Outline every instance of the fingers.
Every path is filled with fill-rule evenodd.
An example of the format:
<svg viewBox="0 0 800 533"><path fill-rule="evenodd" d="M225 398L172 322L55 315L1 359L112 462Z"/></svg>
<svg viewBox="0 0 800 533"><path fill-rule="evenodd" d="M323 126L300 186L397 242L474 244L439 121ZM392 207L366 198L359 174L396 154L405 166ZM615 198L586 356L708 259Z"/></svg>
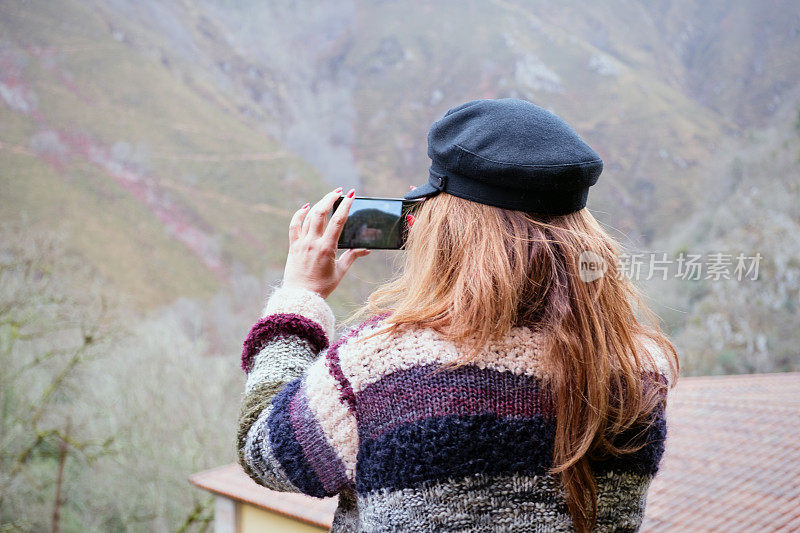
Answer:
<svg viewBox="0 0 800 533"><path fill-rule="evenodd" d="M310 209L303 224L303 234L316 238L322 236L327 216L336 200L339 198L342 188L340 187L326 195Z"/></svg>
<svg viewBox="0 0 800 533"><path fill-rule="evenodd" d="M290 244L297 240L301 236L301 232L303 221L306 217L310 204L307 203L295 212L290 222L289 229L289 239Z"/></svg>
<svg viewBox="0 0 800 533"><path fill-rule="evenodd" d="M349 214L350 209L354 201L355 190L351 189L341 202L337 208L326 228L324 233L323 240L327 241L335 247L338 241Z"/></svg>
<svg viewBox="0 0 800 533"><path fill-rule="evenodd" d="M337 261L337 269L339 273L342 277L352 265L356 259L370 254L371 250L360 248L355 249L349 249L344 252Z"/></svg>

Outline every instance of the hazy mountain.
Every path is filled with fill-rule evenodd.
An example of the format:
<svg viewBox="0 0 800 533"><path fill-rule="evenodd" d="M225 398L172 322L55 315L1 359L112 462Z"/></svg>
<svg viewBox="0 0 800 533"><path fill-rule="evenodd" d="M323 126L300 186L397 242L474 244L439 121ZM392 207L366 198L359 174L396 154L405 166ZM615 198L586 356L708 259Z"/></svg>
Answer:
<svg viewBox="0 0 800 533"><path fill-rule="evenodd" d="M431 123L451 107L472 98L523 97L565 117L603 157L607 166L589 204L596 216L638 248L758 247L771 241L778 225L787 236L797 224L798 138L793 125L799 104L800 3L772 1L738 3L655 0L643 2L444 1L242 2L215 0L159 1L5 2L0 3L0 162L3 217L26 216L31 225L68 228L74 250L144 306L166 303L181 295L205 296L236 273L279 273L285 251L285 227L290 213L305 201L317 199L328 187L357 185L360 194L398 196L427 177L426 133ZM663 297L691 292L667 318L675 331L688 331L687 322L708 315L708 305L731 306L723 299L707 300L721 285L697 293L682 286ZM353 304L371 289L362 279L380 279L387 271L380 257L370 257L338 296L337 305ZM777 251L764 264L780 261L784 279L797 275L798 249ZM752 302L767 324L775 302ZM784 295L796 311L796 287Z"/></svg>

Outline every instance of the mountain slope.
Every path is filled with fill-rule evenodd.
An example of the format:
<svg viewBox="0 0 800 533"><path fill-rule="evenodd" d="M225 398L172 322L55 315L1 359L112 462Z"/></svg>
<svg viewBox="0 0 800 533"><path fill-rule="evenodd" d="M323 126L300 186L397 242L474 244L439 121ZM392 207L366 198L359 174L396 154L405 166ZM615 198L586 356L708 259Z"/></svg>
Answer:
<svg viewBox="0 0 800 533"><path fill-rule="evenodd" d="M718 162L718 187L708 199L707 207L682 222L674 232L659 243L657 249L669 252L672 258L681 253L702 253L707 266L710 254L724 254L720 258L728 262L727 274L719 279L706 269L699 280L652 283L651 292L675 333L676 340L687 356L683 359L686 373L692 375L785 371L800 368L800 357L797 350L797 324L800 316L800 89L785 96L785 102L769 123L750 132L746 137L731 142L729 158ZM746 276L735 275L738 254L745 255Z"/></svg>
<svg viewBox="0 0 800 533"><path fill-rule="evenodd" d="M125 21L81 3L64 3L2 4L0 63L0 128L3 216L12 217L24 212L32 225L67 228L76 250L121 288L131 293L145 306L169 302L177 296L209 294L236 269L260 272L267 263L278 267L283 255L277 243L283 243L288 216L304 198L317 196L325 189L315 170L264 132L262 125L236 109L236 102L216 86L172 65L171 61L139 43L140 35L127 32Z"/></svg>
<svg viewBox="0 0 800 533"><path fill-rule="evenodd" d="M357 186L360 194L395 196L427 178L426 134L430 125L449 108L472 98L523 97L567 118L607 163L589 205L601 221L636 247L666 242L729 187L729 162L754 127L770 125L797 85L798 6L774 1L755 5L669 0L616 4L572 0L558 4L509 0L374 2L355 0L334 3L189 0L184 2L105 0L62 2L6 2L0 5L0 165L4 217L26 213L32 224L69 227L76 250L145 306L167 302L179 295L205 295L237 273L279 272L285 252L285 223L295 207L335 186ZM355 305L389 270L383 254L373 254L337 296L342 305Z"/></svg>

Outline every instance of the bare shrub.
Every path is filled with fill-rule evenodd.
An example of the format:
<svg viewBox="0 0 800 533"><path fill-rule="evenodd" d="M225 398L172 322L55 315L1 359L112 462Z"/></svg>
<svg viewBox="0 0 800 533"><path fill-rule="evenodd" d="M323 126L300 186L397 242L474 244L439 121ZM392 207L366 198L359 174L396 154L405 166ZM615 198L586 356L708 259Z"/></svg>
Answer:
<svg viewBox="0 0 800 533"><path fill-rule="evenodd" d="M232 287L204 303L186 299L142 317L127 310L126 299L110 294L99 276L66 250L64 236L31 233L22 226L0 228L0 406L0 529L90 531L127 530L173 531L182 526L205 530L211 517L209 496L187 485L189 473L234 461L234 428L243 382L236 354L261 298L258 279L238 278Z"/></svg>

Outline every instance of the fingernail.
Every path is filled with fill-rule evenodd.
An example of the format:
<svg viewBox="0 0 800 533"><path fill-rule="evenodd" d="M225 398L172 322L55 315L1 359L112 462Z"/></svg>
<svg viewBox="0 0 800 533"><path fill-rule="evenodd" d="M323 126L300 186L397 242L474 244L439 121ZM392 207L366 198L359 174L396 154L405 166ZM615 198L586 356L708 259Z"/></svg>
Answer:
<svg viewBox="0 0 800 533"><path fill-rule="evenodd" d="M414 221L415 223L415 218L413 215L409 214L407 214L406 217L406 221L408 225L409 228L413 227Z"/></svg>
<svg viewBox="0 0 800 533"><path fill-rule="evenodd" d="M337 188L333 191L333 192L337 193L342 191L343 189L343 187L339 187Z"/></svg>
<svg viewBox="0 0 800 533"><path fill-rule="evenodd" d="M410 191L411 189L412 191L416 189L416 186L411 185L410 187Z"/></svg>
<svg viewBox="0 0 800 533"><path fill-rule="evenodd" d="M310 203L308 203L304 204L301 208L301 209L305 209L309 207L310 205Z"/></svg>
<svg viewBox="0 0 800 533"><path fill-rule="evenodd" d="M348 192L347 197L349 198L353 198L355 194L355 189L352 189Z"/></svg>

